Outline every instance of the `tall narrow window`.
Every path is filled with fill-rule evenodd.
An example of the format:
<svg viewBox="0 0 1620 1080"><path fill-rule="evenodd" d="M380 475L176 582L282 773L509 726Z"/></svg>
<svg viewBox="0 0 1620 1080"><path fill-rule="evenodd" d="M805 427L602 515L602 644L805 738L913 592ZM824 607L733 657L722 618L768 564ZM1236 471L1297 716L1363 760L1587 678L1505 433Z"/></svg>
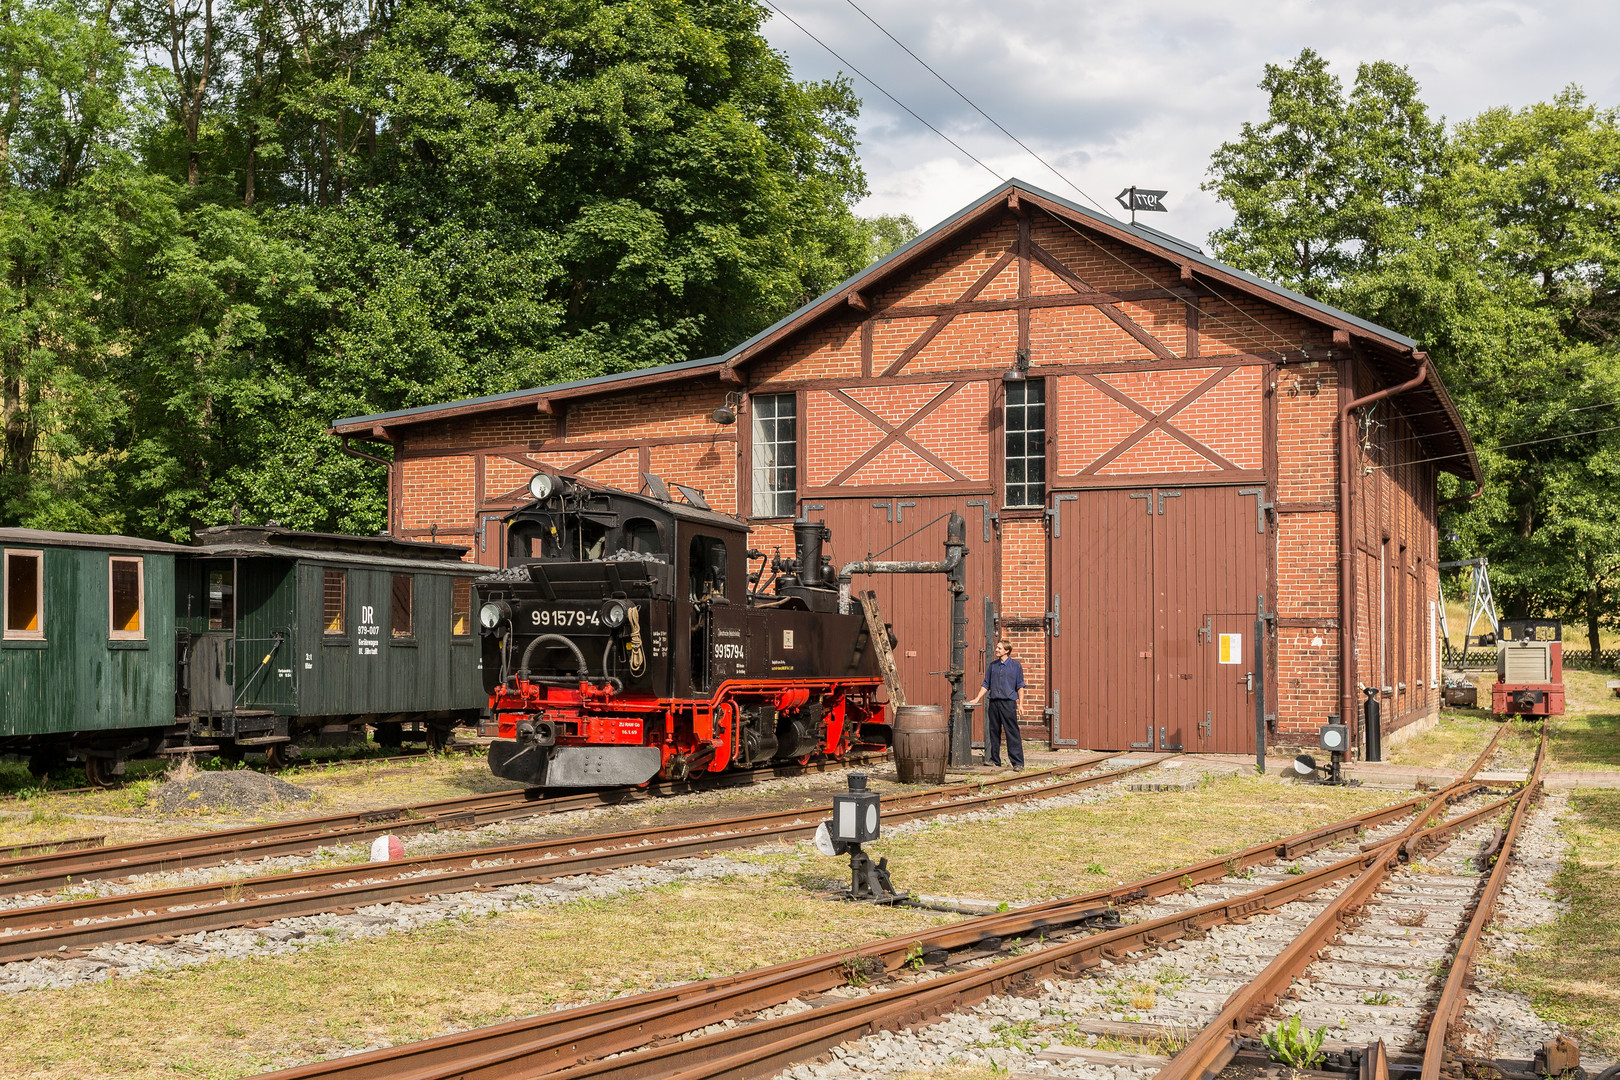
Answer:
<svg viewBox="0 0 1620 1080"><path fill-rule="evenodd" d="M452 580L452 625L451 632L453 636L469 636L472 631L471 606L471 580L463 578L457 578Z"/></svg>
<svg viewBox="0 0 1620 1080"><path fill-rule="evenodd" d="M42 610L42 581L43 553L38 551L4 551L4 638L9 639L40 639L44 638Z"/></svg>
<svg viewBox="0 0 1620 1080"><path fill-rule="evenodd" d="M343 570L324 570L323 581L323 620L324 634L330 636L340 636L346 634L346 574Z"/></svg>
<svg viewBox="0 0 1620 1080"><path fill-rule="evenodd" d="M109 562L110 586L110 637L114 639L137 640L144 638L144 560L137 557L110 557Z"/></svg>
<svg viewBox="0 0 1620 1080"><path fill-rule="evenodd" d="M397 574L392 576L391 634L394 638L412 637L413 576L408 574Z"/></svg>
<svg viewBox="0 0 1620 1080"><path fill-rule="evenodd" d="M208 627L214 631L228 631L234 629L234 568L230 566L208 569Z"/></svg>
<svg viewBox="0 0 1620 1080"><path fill-rule="evenodd" d="M1043 505L1045 498L1045 455L1046 433L1044 418L1044 383L1040 380L1031 379L1020 382L1006 383L1005 464L1005 505L1009 507L1031 507Z"/></svg>
<svg viewBox="0 0 1620 1080"><path fill-rule="evenodd" d="M751 398L752 426L752 517L794 517L796 492L796 400L793 394L756 395Z"/></svg>

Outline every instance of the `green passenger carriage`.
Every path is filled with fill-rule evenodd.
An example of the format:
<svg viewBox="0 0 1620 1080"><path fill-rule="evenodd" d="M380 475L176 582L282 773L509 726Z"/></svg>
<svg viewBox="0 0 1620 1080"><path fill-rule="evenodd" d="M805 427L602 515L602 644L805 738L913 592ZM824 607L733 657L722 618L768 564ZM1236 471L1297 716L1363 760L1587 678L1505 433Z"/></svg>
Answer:
<svg viewBox="0 0 1620 1080"><path fill-rule="evenodd" d="M397 744L410 724L440 747L456 724L476 722L485 703L472 611L472 579L482 570L461 560L465 548L373 537L305 533L280 528L235 526L203 531L190 546L111 537L0 529L4 558L4 635L0 652L0 752L27 753L36 772L74 758L83 762L92 782L108 782L131 756L215 752L230 758L261 752L272 765L283 763L291 742L324 728L374 724L380 743Z"/></svg>

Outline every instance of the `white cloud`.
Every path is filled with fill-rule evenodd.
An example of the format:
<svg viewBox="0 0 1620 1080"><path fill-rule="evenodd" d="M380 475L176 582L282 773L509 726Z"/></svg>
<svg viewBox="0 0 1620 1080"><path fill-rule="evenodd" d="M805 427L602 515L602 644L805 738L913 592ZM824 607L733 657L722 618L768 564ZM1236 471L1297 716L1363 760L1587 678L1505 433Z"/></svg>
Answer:
<svg viewBox="0 0 1620 1080"><path fill-rule="evenodd" d="M1169 189L1169 214L1152 215L1147 222L1199 243L1230 215L1200 187L1211 153L1247 120L1261 119L1267 103L1257 85L1266 63L1286 63L1307 45L1322 53L1347 85L1360 62L1387 60L1409 66L1433 112L1455 122L1497 105L1520 107L1550 98L1566 85L1577 83L1601 106L1620 104L1620 68L1612 60L1612 43L1620 37L1620 7L1593 2L1541 5L1524 2L1289 2L1213 5L1182 0L1079 0L1000 0L992 4L955 0L857 0L875 19L1082 189L1118 214L1113 194L1130 184ZM1083 202L1070 187L997 131L842 0L775 0L787 13L995 171ZM850 72L864 105L858 131L872 195L859 207L864 214L909 212L926 229L998 182ZM773 15L764 31L802 79L831 77L842 66L789 22Z"/></svg>

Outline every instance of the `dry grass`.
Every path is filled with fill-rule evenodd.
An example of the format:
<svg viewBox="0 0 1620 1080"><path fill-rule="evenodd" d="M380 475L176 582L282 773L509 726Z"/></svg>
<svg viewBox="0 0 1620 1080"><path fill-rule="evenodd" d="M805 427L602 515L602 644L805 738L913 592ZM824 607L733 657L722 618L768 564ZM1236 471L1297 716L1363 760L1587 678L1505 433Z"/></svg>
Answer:
<svg viewBox="0 0 1620 1080"><path fill-rule="evenodd" d="M1186 792L1139 793L1094 804L1018 815L1003 820L947 824L872 844L872 851L888 857L897 887L920 893L1012 901L1076 894L1221 855L1399 800L1400 793L1355 789L1285 787L1278 779L1237 776ZM835 861L801 855L772 857L798 868L810 878L818 881L839 872Z"/></svg>
<svg viewBox="0 0 1620 1080"><path fill-rule="evenodd" d="M1486 958L1485 963L1507 984L1530 995L1537 1015L1575 1034L1582 1047L1611 1058L1620 1056L1620 791L1579 791L1571 802L1577 812L1564 819L1561 827L1572 849L1554 884L1569 899L1571 911L1551 925L1531 930L1527 935L1536 948L1519 951L1505 960Z"/></svg>
<svg viewBox="0 0 1620 1080"><path fill-rule="evenodd" d="M440 926L412 933L312 948L290 956L217 963L187 971L68 990L0 997L0 1030L9 1031L0 1076L41 1078L236 1077L369 1045L407 1041L639 989L728 973L917 929L950 918L934 913L831 903L811 897L788 882L752 879L672 887Z"/></svg>
<svg viewBox="0 0 1620 1080"><path fill-rule="evenodd" d="M183 972L0 999L0 1029L10 1032L0 1075L63 1078L190 1077L227 1078L375 1044L407 1041L613 994L768 964L948 921L952 915L831 903L805 889L845 874L842 860L824 859L804 847L746 857L779 865L784 872L768 878L666 887L610 899L444 924L407 934L318 946L288 956L219 962ZM1080 892L1306 829L1396 797L1371 791L1285 788L1276 779L1234 778L1188 793L1141 793L1089 806L1020 815L1006 820L943 825L883 843L900 887L919 891L1014 897Z"/></svg>
<svg viewBox="0 0 1620 1080"><path fill-rule="evenodd" d="M356 762L332 769L291 769L279 774L286 781L313 791L317 798L261 814L208 813L165 819L147 804L156 789L182 769L202 771L189 762L167 766L153 762L131 763L129 776L121 787L102 791L65 793L24 786L12 791L26 798L0 803L0 838L0 845L37 842L90 832L105 834L109 844L293 818L443 799L512 787L490 773L483 755L427 756L396 762ZM0 789L27 772L21 763L0 764Z"/></svg>

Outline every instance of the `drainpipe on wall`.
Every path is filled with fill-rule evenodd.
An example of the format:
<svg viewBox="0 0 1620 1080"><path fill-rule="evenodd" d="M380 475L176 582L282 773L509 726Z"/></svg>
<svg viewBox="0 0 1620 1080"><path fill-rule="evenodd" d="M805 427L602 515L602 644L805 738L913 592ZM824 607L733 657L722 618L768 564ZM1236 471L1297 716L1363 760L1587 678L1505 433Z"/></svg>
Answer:
<svg viewBox="0 0 1620 1080"><path fill-rule="evenodd" d="M1353 601L1354 592L1353 489L1352 451L1355 446L1353 415L1357 410L1415 388L1427 380L1429 359L1425 353L1413 352L1420 362L1414 378L1341 405L1339 412L1339 461L1340 605L1340 669L1342 722L1350 725L1353 731L1359 729L1355 687L1355 651L1353 647L1356 623ZM1352 360L1347 359L1343 367L1341 394L1348 393L1353 375Z"/></svg>

